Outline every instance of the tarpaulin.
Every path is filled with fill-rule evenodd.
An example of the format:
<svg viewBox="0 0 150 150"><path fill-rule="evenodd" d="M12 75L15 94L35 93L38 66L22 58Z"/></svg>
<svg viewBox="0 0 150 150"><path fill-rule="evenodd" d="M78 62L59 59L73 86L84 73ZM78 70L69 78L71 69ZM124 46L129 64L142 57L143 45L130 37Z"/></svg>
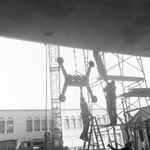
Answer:
<svg viewBox="0 0 150 150"><path fill-rule="evenodd" d="M147 121L149 120L150 122L150 107L148 106L149 107L144 107L139 110L135 115L128 123L129 124L136 124Z"/></svg>

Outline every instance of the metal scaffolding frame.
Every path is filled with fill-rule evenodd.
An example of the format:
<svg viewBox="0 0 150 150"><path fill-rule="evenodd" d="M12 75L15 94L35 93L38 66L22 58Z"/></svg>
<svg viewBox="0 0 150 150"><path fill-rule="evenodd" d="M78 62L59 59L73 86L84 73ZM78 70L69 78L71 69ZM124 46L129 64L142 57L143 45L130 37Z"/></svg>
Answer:
<svg viewBox="0 0 150 150"><path fill-rule="evenodd" d="M99 76L95 77L93 81L91 82L90 86L94 89L95 86L99 86L100 85L103 89L106 85L107 84L103 81L105 80L109 80L107 81L113 80L120 84L122 88L122 94L118 96L117 105L117 111L118 109L117 115L117 119L119 123L115 126L105 126L106 130L106 132L113 130L115 143L117 142L116 139L115 135L116 126L121 128L122 129L126 124L133 116L139 109L145 106L149 106L150 102L149 98L145 97L142 95L144 90L147 90L147 82L146 82L142 59L140 56L132 56L120 54L113 53L109 53L110 56L110 54L116 59L115 63L112 63L111 66L107 66L107 61L110 61L107 58L108 53L100 52L98 52L98 55L94 56L96 64L97 64L97 69L99 73ZM52 134L53 146L63 146L62 137L62 132L61 111L61 106L59 98L60 92L60 73L59 66L57 62L57 58L59 57L59 46L49 45L49 55L50 77L51 96L52 114ZM88 66L88 50L83 50L85 68L85 72ZM140 75L137 74L137 76L130 75L130 71L126 70L126 65L127 65L134 70L138 71ZM89 97L89 103L90 109L92 112L92 104L90 99ZM117 68L116 74L111 73ZM132 63L131 59L133 59L136 64ZM138 97L137 93L139 94L140 91L142 93ZM127 136L126 136L125 134L124 139L125 142ZM112 141L109 137L110 143L112 142ZM107 115L103 117L108 117L108 113ZM104 125L103 127L100 128L104 128ZM124 131L123 134L124 136Z"/></svg>
<svg viewBox="0 0 150 150"><path fill-rule="evenodd" d="M142 59L140 56L132 56L120 54L110 53L108 54L113 56L111 57L115 59L116 59L114 64L113 62L109 67L107 65L110 60L111 59L107 59L107 57L108 53L101 52L97 52L97 55L94 56L99 74L99 77L95 77L95 81L93 80L92 86L94 87L100 85L102 86L102 90L104 88L106 83L105 84L104 80L113 80L117 82L121 85L123 94L119 95L117 101L117 106L116 106L118 111L117 113L118 117L117 119L119 123L116 125L121 127L119 128L122 129L132 117L140 108L147 106L149 106L150 103L149 98L145 97L142 95L136 96L138 95L131 95L132 93L135 94L139 93L140 90L142 92L147 89L147 82L146 82ZM129 72L124 68L127 67L127 66L138 72L139 72L136 76L130 75L130 70ZM124 142L128 140L127 138L128 136L124 134L124 133L123 129L122 131L124 138ZM113 133L115 130L115 126L109 126L109 130L110 130L114 128ZM108 131L108 126L106 126L106 131ZM109 116L108 115L107 113L105 117ZM133 61L137 63L134 64ZM115 74L113 74L114 72L115 69ZM114 132L114 136L115 138L115 134ZM115 142L117 142L116 139ZM129 93L132 92L131 94Z"/></svg>

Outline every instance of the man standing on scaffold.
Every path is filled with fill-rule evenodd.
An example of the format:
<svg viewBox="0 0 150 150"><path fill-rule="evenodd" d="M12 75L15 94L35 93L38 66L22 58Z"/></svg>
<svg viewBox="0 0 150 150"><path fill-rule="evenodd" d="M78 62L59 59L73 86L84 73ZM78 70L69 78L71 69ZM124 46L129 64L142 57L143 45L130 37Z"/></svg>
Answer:
<svg viewBox="0 0 150 150"><path fill-rule="evenodd" d="M110 82L106 81L107 82L107 86L105 87L103 91L106 92L106 96L107 106L108 112L110 119L110 125L115 125L117 124L117 120L116 105L116 98L117 100L116 91L115 81L113 80L109 83Z"/></svg>
<svg viewBox="0 0 150 150"><path fill-rule="evenodd" d="M88 139L88 133L89 121L89 117L92 116L89 111L87 101L86 103L84 96L83 98L82 87L80 87L80 101L81 115L82 120L83 124L83 130L80 136L80 139L85 140L87 141Z"/></svg>

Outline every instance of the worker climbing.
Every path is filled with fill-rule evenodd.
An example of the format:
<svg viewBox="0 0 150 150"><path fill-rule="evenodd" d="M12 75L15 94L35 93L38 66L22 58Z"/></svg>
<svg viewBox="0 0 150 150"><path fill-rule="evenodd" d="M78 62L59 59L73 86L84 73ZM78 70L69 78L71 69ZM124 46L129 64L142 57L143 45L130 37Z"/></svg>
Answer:
<svg viewBox="0 0 150 150"><path fill-rule="evenodd" d="M80 101L81 115L82 120L83 124L83 130L80 136L80 140L81 139L85 141L86 140L87 142L88 138L88 133L89 121L90 115L92 118L92 116L88 108L88 106L87 102L86 102L84 97L83 96L82 87L80 87Z"/></svg>
<svg viewBox="0 0 150 150"><path fill-rule="evenodd" d="M106 81L107 85L104 89L104 92L106 92L106 96L107 108L110 120L110 124L108 125L113 125L117 124L117 120L116 107L116 98L117 100L116 93L116 89L115 82L113 79L109 84L107 76L107 72L102 59L101 56L101 54L97 51L93 51L93 55L95 59L97 66L100 77L105 81Z"/></svg>
<svg viewBox="0 0 150 150"><path fill-rule="evenodd" d="M105 87L103 91L106 92L106 99L108 112L110 119L110 124L108 125L115 125L117 124L117 120L116 105L116 101L117 97L116 94L116 90L115 81L113 80L110 82L109 83L106 79L105 81L107 82L107 86Z"/></svg>

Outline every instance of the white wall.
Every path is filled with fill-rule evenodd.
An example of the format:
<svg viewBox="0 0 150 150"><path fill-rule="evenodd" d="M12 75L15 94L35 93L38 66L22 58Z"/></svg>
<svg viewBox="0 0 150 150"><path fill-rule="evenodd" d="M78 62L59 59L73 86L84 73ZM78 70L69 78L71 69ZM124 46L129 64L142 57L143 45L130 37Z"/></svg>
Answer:
<svg viewBox="0 0 150 150"><path fill-rule="evenodd" d="M33 132L26 132L26 121L27 117L31 117L34 121L34 118L38 116L40 119L41 120L45 115L45 110L0 110L0 119L2 116L5 120L5 122L6 122L9 117L13 118L14 122L14 132L12 133L4 133L0 133L0 142L1 140L18 139L19 141L22 139L32 139L43 138L44 136L44 131L34 131L34 127L33 130ZM62 110L62 120L63 138L64 146L74 147L77 146L82 146L83 144L83 142L79 137L82 131L82 129L64 129L63 123L63 119L66 115L70 119L73 115L76 119L79 115L80 117L80 110L78 109L65 109L67 110ZM98 116L97 115L101 116L103 112L102 110L94 110L94 116ZM52 112L48 111L48 119L51 118L51 113ZM104 141L107 146L108 142L107 138L104 139L104 140ZM48 130L49 128L49 121L48 123ZM5 123L5 127L6 127L6 123ZM4 129L6 130L6 128Z"/></svg>

